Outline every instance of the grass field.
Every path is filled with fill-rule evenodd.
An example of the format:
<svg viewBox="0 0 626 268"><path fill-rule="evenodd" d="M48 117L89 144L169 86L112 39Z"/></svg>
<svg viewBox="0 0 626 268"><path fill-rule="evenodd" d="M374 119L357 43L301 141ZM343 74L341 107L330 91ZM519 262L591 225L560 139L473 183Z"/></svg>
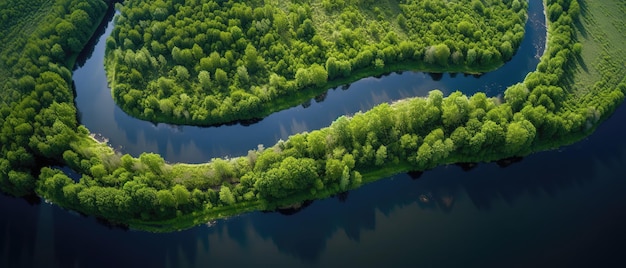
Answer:
<svg viewBox="0 0 626 268"><path fill-rule="evenodd" d="M577 62L572 82L569 86L570 92L579 97L572 100L587 101L593 98L597 90L608 87L612 88L622 82L626 82L626 48L623 44L626 40L626 1L592 1L584 0L579 2L581 7L581 18L577 24L577 40L583 47L581 55Z"/></svg>

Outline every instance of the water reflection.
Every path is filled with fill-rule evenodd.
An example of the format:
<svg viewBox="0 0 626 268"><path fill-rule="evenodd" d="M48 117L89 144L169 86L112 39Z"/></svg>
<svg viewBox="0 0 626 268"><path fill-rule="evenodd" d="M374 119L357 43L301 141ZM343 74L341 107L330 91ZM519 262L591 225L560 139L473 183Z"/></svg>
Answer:
<svg viewBox="0 0 626 268"><path fill-rule="evenodd" d="M39 221L37 213L32 213L40 207L33 204L29 204L23 200L15 198L8 197L4 195L0 194L0 209L3 215L0 221L0 266L5 267L14 267L18 264L25 266L33 266L33 260L29 257L34 256L34 243L37 237L36 231L36 225Z"/></svg>
<svg viewBox="0 0 626 268"><path fill-rule="evenodd" d="M254 213L219 221L212 227L202 226L176 233L155 234L105 227L94 219L67 212L49 204L32 206L22 200L0 195L0 267L38 266L55 267L84 266L96 267L129 266L163 267L252 266L337 266L343 264L366 266L534 266L538 263L554 266L614 266L621 258L625 235L626 183L626 142L622 139L626 134L626 107L620 107L614 116L587 140L559 150L535 154L505 168L491 164L440 167L426 172L398 175L363 187L340 197L317 201L295 214L288 216L278 213ZM102 125L115 130L113 136L101 131L114 145L154 149L170 154L175 159L186 159L178 154L191 154L197 162L215 154L202 146L221 143L220 136L204 133L206 129L147 124L126 123L120 111L98 105L110 98L107 89L95 90L87 104L103 115ZM242 126L227 127L250 136L251 141L266 134L274 138L283 136L294 129L317 128L316 123L301 117L284 116L279 132L258 133ZM406 97L417 91L432 89L435 82L411 82L394 94ZM311 102L310 110L333 102L350 103L348 95L333 94L345 90L331 90L323 103ZM427 76L422 73L405 72L382 78L393 87L407 78ZM379 88L380 79L371 78L360 81L350 89L359 91L366 87ZM368 98L386 98L381 92L367 91ZM233 152L215 147L209 147L220 155ZM346 113L353 113L352 108L337 108ZM357 108L372 104L356 101ZM130 139L132 144L112 142ZM304 113L299 107L290 113ZM194 139L187 138L190 131Z"/></svg>
<svg viewBox="0 0 626 268"><path fill-rule="evenodd" d="M268 264L273 265L326 266L347 262L368 266L389 264L400 265L452 266L473 264L494 265L529 264L554 260L568 261L572 264L588 264L585 260L616 261L620 253L615 250L626 237L622 227L626 220L623 210L626 206L626 180L626 144L623 140L626 130L619 122L626 120L626 107L622 108L592 136L584 141L562 149L532 155L505 168L494 163L477 165L467 172L458 166L444 166L419 174L401 174L363 187L345 196L316 201L294 215L259 212L219 221L212 227L202 226L176 233L155 234L105 227L93 219L69 213L48 204L32 206L19 199L0 197L0 206L5 216L0 221L0 258L2 267L26 266L51 263L60 267L75 266L110 266L122 264L161 267L166 263L176 267L209 265L220 266Z"/></svg>
<svg viewBox="0 0 626 268"><path fill-rule="evenodd" d="M113 4L110 4L104 16L103 21L97 28L90 39L79 54L77 58L75 63L74 70L82 68L92 56L96 50L96 46L100 41L101 37L105 36L106 31L108 27L109 23L113 18L116 12ZM113 0L114 3L121 2L118 0Z"/></svg>
<svg viewBox="0 0 626 268"><path fill-rule="evenodd" d="M437 225L444 223L446 229L494 231L487 238L504 243L495 236L504 234L510 240L519 240L520 246L537 248L529 251L551 250L543 244L533 244L546 233L537 234L533 231L565 228L574 220L581 225L595 229L596 217L625 223L624 215L618 211L608 214L597 215L594 211L600 206L615 203L623 205L625 200L622 194L626 185L623 176L626 172L626 145L619 138L626 133L625 128L613 129L609 126L599 130L596 137L565 149L537 154L504 168L496 164L480 164L469 172L453 166L438 168L424 173L419 180L411 180L408 175L394 176L387 181L370 185L350 193L349 202L345 203L335 199L317 201L294 217L285 217L279 214L263 215L264 220L258 220L257 216L241 217L233 220L249 223L261 238L270 239L280 251L307 262L319 264L331 251L330 244L342 242L358 247L363 244L371 232L378 233L390 232L381 226L393 221L392 229L405 225L397 214L406 214L416 225L402 228L411 239L393 247L400 250L405 246L409 248L422 241L435 226L420 222L436 219ZM459 253L467 248L451 245L436 246L437 240L448 239L465 246L475 244L480 247L497 248L497 244L486 245L478 241L466 241L439 232L440 237L433 237L434 247L415 254L420 257L436 252ZM605 144L620 144L615 151L594 152L593 148ZM495 222L484 222L485 226L472 226L471 221L477 218L494 218ZM619 112L621 118L626 118L625 110L623 106ZM245 248L250 237L238 242ZM567 244L569 240L563 239L550 242ZM576 236L577 228L568 227ZM389 242L382 233L381 242ZM543 256L536 256L528 260L537 260ZM571 208L578 208L580 212L573 212ZM604 196L607 190L612 193L608 196ZM511 213L519 215L510 219ZM508 230L518 230L518 235ZM387 249L386 254L396 254ZM559 239L563 234L554 234ZM534 229L538 225L545 229ZM530 222L532 227L524 226ZM468 250L474 254L477 250Z"/></svg>

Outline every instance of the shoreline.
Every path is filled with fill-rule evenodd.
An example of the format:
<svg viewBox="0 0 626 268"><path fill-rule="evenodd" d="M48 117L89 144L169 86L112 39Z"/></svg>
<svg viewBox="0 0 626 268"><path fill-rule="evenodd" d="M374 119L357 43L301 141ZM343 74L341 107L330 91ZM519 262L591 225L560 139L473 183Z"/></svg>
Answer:
<svg viewBox="0 0 626 268"><path fill-rule="evenodd" d="M251 211L273 209L281 206L293 204L311 199L318 199L325 198L332 195L337 194L337 189L332 187L330 183L329 186L318 191L302 192L293 192L284 198L276 199L263 198L259 189L252 189L251 193L257 192L257 196L252 196L250 201L247 196L245 201L240 200L235 202L219 201L214 203L208 201L203 208L195 208L185 211L185 214L177 212L175 216L167 216L168 218L164 220L143 220L143 215L130 214L133 218L121 218L120 221L128 223L131 227L143 230L147 230L165 232L165 231L185 229L200 224L202 221L207 222L215 218L221 218L240 214ZM482 162L491 161L508 157L508 152L490 151L484 149L483 155L464 155L463 153L454 151L440 159L430 161L428 159L423 163L409 163L408 160L396 161L392 163L390 158L382 167L364 166L352 170L362 176L357 185L350 185L347 190L354 189L368 183L382 179L388 175L403 172L410 170L427 170L434 165L437 166L461 162ZM604 101L606 106L614 109L610 110L605 110L606 113L600 115L600 120L594 123L592 128L581 131L574 129L556 136L557 140L537 137L531 148L523 148L524 152L515 154L525 155L536 152L567 145L579 140L591 134L600 123L608 117L618 104L613 90L608 92L600 92L598 96L594 100ZM128 211L123 211L118 207L118 211L111 212L107 211L101 211L99 207L90 208L81 203L71 203L71 200L67 199L54 200L55 195L50 195L50 200L56 204L64 204L69 208L75 207L77 211L85 211L89 214L98 217L107 217L114 222L119 218L109 215L123 215ZM99 142L95 136L88 139L85 137L86 144L79 141L69 145L86 151L93 150L102 150L103 154L96 156L101 157L105 157L110 153L115 154L114 149ZM99 181L105 176L113 175L112 169L107 171L105 167L103 176L99 177L94 175L95 171L90 170L91 165L81 172L87 174L91 174L96 183L106 183ZM581 103L570 110L562 111L564 110L556 111L551 115L558 116L565 116L565 112L571 113L580 112L580 109L587 107L585 103ZM38 183L45 193L49 194L52 189L44 189L48 186L49 179L56 179L52 177L44 177L40 175ZM145 166L142 166L136 170L131 169L138 172L133 175L140 176L146 172ZM147 208L155 210L167 208L163 205L158 203L153 203L154 207ZM119 184L117 189L113 186L103 187L96 185L97 190L106 189L115 190L119 191ZM573 45L573 40L569 40L571 42L564 45L556 45L556 49L567 49L567 46ZM557 22L554 23L546 23L547 30L546 35L548 38L548 33ZM192 167L185 164L176 164L172 166L179 166L186 171ZM193 165L199 168L209 167L210 163L205 165ZM209 170L199 170L197 174L205 174ZM154 171L164 166L156 166L155 170L151 166L147 166ZM402 102L398 102L394 107L404 106ZM137 159L131 159L131 163L139 163ZM145 159L146 161L156 160L151 157ZM573 94L568 94L567 98L574 98ZM616 89L621 89L622 84L618 84ZM220 182L222 186L229 182L224 181ZM550 39L546 39L546 50ZM240 179L251 172L240 175ZM506 105L500 104L496 107L503 107ZM111 166L111 169L116 168L117 170L118 166ZM552 60L547 58L542 56L546 61ZM613 99L604 99L608 96ZM324 173L318 174L321 178ZM136 203L127 203L132 206ZM152 175L165 175L158 173ZM623 101L623 93L620 100ZM81 157L88 157L82 154ZM147 219L151 216L148 213ZM83 126L78 126L79 130ZM86 136L89 134L82 132ZM235 183L239 184L241 182L237 181ZM157 214L152 217L157 218ZM94 189L87 188L89 191ZM545 18L549 22L549 18ZM164 191L168 191L167 187ZM42 198L46 199L42 194ZM571 116L577 116L577 114Z"/></svg>
<svg viewBox="0 0 626 268"><path fill-rule="evenodd" d="M583 132L574 132L561 138L558 142L548 141L539 144L530 152L528 154L536 153L542 151L550 150L575 143L593 133L603 120L601 120L591 128ZM387 175L387 176L412 170L409 165L403 167L399 166L387 166L387 168L383 170L377 170L363 173L363 184L372 182L378 180L383 176ZM456 163L465 162L466 159L458 159L445 163L441 163L438 165L448 165ZM243 209L238 212L233 211L233 215L237 215L256 209L253 207L248 207L247 209ZM283 201L282 206L294 204L293 200L298 198L294 197ZM298 199L305 202L301 200L307 200L325 198L329 197L330 195L323 197L319 195L317 196L307 196L310 198ZM175 218L170 221L163 221L160 223L169 223L174 224L170 227L177 226L185 226L185 224L177 225ZM469 161L474 163L489 162L495 161L499 159L486 160L477 158L479 161ZM136 222L130 226L142 229L145 227L143 224ZM546 38L549 38L549 20L546 15L546 26L548 29L546 32ZM548 39L546 39L546 46L544 49L544 55L548 48L547 45ZM611 115L606 113L603 117L605 119ZM273 205L275 209L281 207L281 205ZM206 213L205 216L209 217L210 213ZM164 231L162 230L150 230L153 231ZM165 227L165 224L160 227Z"/></svg>

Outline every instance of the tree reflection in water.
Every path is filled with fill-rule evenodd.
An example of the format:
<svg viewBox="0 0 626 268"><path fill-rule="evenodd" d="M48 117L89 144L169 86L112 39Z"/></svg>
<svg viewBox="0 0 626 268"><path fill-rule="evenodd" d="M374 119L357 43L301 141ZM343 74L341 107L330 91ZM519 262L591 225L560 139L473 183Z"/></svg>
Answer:
<svg viewBox="0 0 626 268"><path fill-rule="evenodd" d="M577 264L582 258L596 260L602 257L606 261L615 260L617 243L626 239L622 226L626 221L623 214L626 198L622 193L626 186L623 176L626 172L626 142L621 137L626 136L626 127L621 124L626 118L626 108L622 107L587 140L562 149L535 154L504 168L495 163L477 164L468 171L454 165L440 167L423 173L402 174L370 184L349 193L349 197L343 201L338 197L315 201L297 213L254 213L219 221L212 227L201 226L176 233L154 234L103 226L94 219L67 212L49 204L31 205L20 199L0 196L0 207L4 216L0 221L0 266L5 267L37 265L39 259L31 260L33 256L63 267L81 265L110 267L117 264L160 267L166 262L176 266L211 264L216 265L253 265L257 263L305 265L321 265L343 261L357 252L364 252L363 261L397 260L428 265L464 265L468 258L478 264L498 264L497 260L534 256L525 260L528 264L557 258ZM438 259L442 252L459 258ZM368 255L375 255L380 259L368 260ZM52 245L48 250L40 245ZM572 242L570 237L580 237ZM504 250L511 247L518 250Z"/></svg>

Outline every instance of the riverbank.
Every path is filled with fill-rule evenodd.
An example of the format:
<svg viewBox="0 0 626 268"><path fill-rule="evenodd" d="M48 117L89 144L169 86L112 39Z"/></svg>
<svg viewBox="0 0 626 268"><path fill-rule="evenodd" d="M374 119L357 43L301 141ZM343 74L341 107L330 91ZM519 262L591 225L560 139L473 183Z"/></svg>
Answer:
<svg viewBox="0 0 626 268"><path fill-rule="evenodd" d="M581 56L573 65L568 65L566 70L573 75L575 83L564 80L565 85L571 86L567 89L568 94L566 110L585 110L589 109L583 101L574 107L573 103L594 96L603 100L603 106L607 109L601 109L602 113L594 117L594 122L578 131L561 136L558 140L540 140L533 145L532 149L525 154L558 148L574 143L593 133L598 125L609 117L613 110L620 104L626 89L622 83L626 82L623 68L619 68L619 63L624 61L624 54L619 45L624 37L620 38L613 38L612 42L605 39L598 40L597 36L607 36L616 37L605 33L613 32L611 28L620 25L613 23L622 20L623 13L619 13L621 7L606 8L612 5L619 5L615 2L610 3L593 3L590 7L593 11L583 14L576 31L576 37L570 45L574 45L576 41L584 43ZM283 206L309 200L329 197L337 193L321 192L314 195L308 194L293 196L278 203L266 203L262 205L256 203L230 210L221 210L221 216L232 216L254 210L276 209ZM362 182L367 183L375 181L382 177L413 170L413 165L404 162L396 164L389 164L384 168L363 172ZM191 219L179 218L180 221L174 220L159 222L158 226L139 222L135 222L130 225L136 228L154 231L173 230L183 229L192 224ZM437 164L451 164L461 162L485 162L497 160L508 156L502 155L488 159L483 156L467 157L457 157L453 155L445 161ZM211 220L214 215L208 212L195 215L204 220ZM611 53L612 57L599 58L596 54L599 50L603 53ZM585 34L585 29L594 31L596 38ZM598 87L598 81L608 80L611 84L600 83L604 87ZM555 31L555 25L549 24L551 31ZM619 29L615 32L623 33L623 29ZM607 9L615 11L606 13ZM610 66L618 67L613 70Z"/></svg>
<svg viewBox="0 0 626 268"><path fill-rule="evenodd" d="M348 84L363 78L398 71L454 72L470 74L477 74L496 69L508 61L518 48L524 35L524 25L527 15L525 2L514 4L492 3L486 7L471 8L469 1L442 5L427 5L421 2L400 4L395 1L368 4L360 3L333 11L317 1L310 3L293 3L288 12L272 4L266 4L264 13L256 12L256 21L249 25L249 18L222 6L210 12L211 22L216 25L211 33L197 35L198 40L209 39L214 43L198 42L192 36L163 40L163 33L152 34L148 28L134 25L152 25L158 29L167 28L166 34L184 29L186 24L181 21L174 26L170 21L148 20L139 23L132 14L146 9L146 4L138 0L121 9L121 19L107 44L105 63L108 80L114 101L127 113L143 120L183 125L209 126L260 119L278 111L296 106L336 86ZM298 14L305 23L295 22L287 23L281 34L273 31L276 24L264 30L258 27L259 20L271 21ZM461 13L473 18L471 22L447 13ZM236 4L234 8L255 9L253 5ZM484 8L490 17L487 21L479 15ZM224 16L236 25L221 25ZM308 25L310 34L301 34L303 25ZM255 64L246 59L250 53L254 54ZM190 12L195 18L197 6L191 6ZM430 16L419 16L430 8ZM148 39L137 38L145 32ZM315 18L308 19L309 13L316 14ZM385 28L385 33L379 33L380 27ZM328 20L319 19L326 16L333 17ZM443 49L435 54L435 48ZM257 36L258 30L265 34ZM352 17L350 22L344 17Z"/></svg>
<svg viewBox="0 0 626 268"><path fill-rule="evenodd" d="M390 105L383 104L363 114L340 118L328 128L297 135L270 148L253 151L247 156L229 159L217 159L202 165L167 165L158 155L146 154L136 158L115 153L111 148L96 142L88 136L88 130L78 126L78 136L71 144L71 150L61 151L65 163L85 176L76 184L57 170L43 169L36 182L38 191L41 196L65 207L127 224L134 228L161 232L184 229L214 219L256 210L271 210L312 199L324 198L362 185L390 174L412 170L426 170L438 165L460 162L481 162L528 154L536 151L558 147L590 134L622 102L624 90L623 50L619 50L620 36L596 43L597 38L589 39L589 44L582 47L583 59L595 63L589 79L580 80L580 88L565 88L576 62L569 60L575 44L555 42L563 35L572 34L565 18L552 23L548 50L536 72L504 94L505 104L478 94L469 98L456 93L444 99L441 92L432 91L427 99L417 98ZM597 25L594 20L584 21L582 25L597 30L597 35L621 19L624 13L611 15L605 24ZM616 52L615 57L593 58L595 54L585 49ZM464 108L470 107L472 112L456 120L454 116ZM424 117L418 108L435 116L432 120ZM326 141L332 141L333 147L323 147ZM603 4L596 8L603 11L607 7ZM57 122L56 129L65 130ZM396 139L389 140L390 135L397 135ZM599 13L582 15L594 17ZM56 133L49 138L63 136Z"/></svg>

